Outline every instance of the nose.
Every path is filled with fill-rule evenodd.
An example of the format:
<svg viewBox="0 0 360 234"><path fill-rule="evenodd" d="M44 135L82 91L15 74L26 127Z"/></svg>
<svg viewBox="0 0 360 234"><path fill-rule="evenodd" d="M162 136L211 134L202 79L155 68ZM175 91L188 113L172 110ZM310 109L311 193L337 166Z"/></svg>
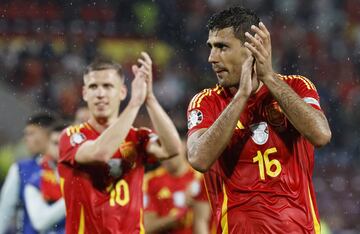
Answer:
<svg viewBox="0 0 360 234"><path fill-rule="evenodd" d="M218 61L218 53L216 49L217 48L212 48L209 55L208 60L209 63L217 63Z"/></svg>
<svg viewBox="0 0 360 234"><path fill-rule="evenodd" d="M99 98L101 98L105 96L105 89L104 88L100 86L97 90L96 96Z"/></svg>

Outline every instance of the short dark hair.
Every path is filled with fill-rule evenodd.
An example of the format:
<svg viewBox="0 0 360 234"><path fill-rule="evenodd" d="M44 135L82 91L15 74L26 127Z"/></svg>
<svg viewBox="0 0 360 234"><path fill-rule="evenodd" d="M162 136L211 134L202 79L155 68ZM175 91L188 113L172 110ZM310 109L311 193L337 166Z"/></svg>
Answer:
<svg viewBox="0 0 360 234"><path fill-rule="evenodd" d="M97 58L85 68L85 70L83 74L84 76L88 74L93 71L98 71L110 69L114 69L117 72L121 79L124 79L124 73L121 65L120 64L108 59L102 58Z"/></svg>
<svg viewBox="0 0 360 234"><path fill-rule="evenodd" d="M214 14L212 15L208 21L207 27L210 31L215 30L220 30L225 28L232 27L234 32L235 37L239 39L243 42L245 42L245 32L251 33L251 25L258 25L261 19L252 11L243 7L239 6L235 6Z"/></svg>
<svg viewBox="0 0 360 234"><path fill-rule="evenodd" d="M51 128L50 126L50 131L53 132L62 132L68 125L69 127L69 123L63 120L59 120L61 119L58 120L52 124Z"/></svg>
<svg viewBox="0 0 360 234"><path fill-rule="evenodd" d="M57 118L55 114L48 112L39 112L41 113L37 113L29 117L26 123L26 125L35 125L46 129L50 129L52 125L53 125Z"/></svg>

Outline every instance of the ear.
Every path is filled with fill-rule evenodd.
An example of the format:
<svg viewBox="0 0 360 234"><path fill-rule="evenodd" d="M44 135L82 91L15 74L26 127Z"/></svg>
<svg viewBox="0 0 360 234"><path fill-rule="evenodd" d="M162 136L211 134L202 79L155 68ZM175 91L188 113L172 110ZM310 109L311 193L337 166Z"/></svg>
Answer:
<svg viewBox="0 0 360 234"><path fill-rule="evenodd" d="M82 87L82 97L85 102L87 102L88 101L87 96L87 91L85 85Z"/></svg>

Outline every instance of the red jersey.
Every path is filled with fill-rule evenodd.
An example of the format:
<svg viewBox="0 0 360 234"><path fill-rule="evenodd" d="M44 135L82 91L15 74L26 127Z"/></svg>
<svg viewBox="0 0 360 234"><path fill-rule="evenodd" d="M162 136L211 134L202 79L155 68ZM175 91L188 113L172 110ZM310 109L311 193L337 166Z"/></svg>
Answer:
<svg viewBox="0 0 360 234"><path fill-rule="evenodd" d="M75 161L75 155L80 145L88 140L95 140L100 134L93 129L88 123L84 123L77 126L65 129L60 138L59 149L60 147L60 157L58 167L61 178L61 185L65 200L66 208L66 233L70 234L75 233L103 234L110 233L122 233L126 234L137 233L144 233L143 224L142 204L143 199L142 186L144 171L144 161L146 158L145 148L147 143L152 136L150 131L146 129L139 129L132 128L129 132L124 143L121 144L118 151L108 163L80 164Z"/></svg>
<svg viewBox="0 0 360 234"><path fill-rule="evenodd" d="M189 168L187 172L180 176L175 176L170 174L162 167L159 168L146 174L144 186L145 196L144 198L145 202L145 210L154 212L161 217L171 214L182 216L182 225L178 227L161 233L163 234L167 233L176 234L189 234L193 233L193 213L191 209L186 206L185 199L185 193L186 191L190 192L195 200L200 201L207 201L206 194L201 174Z"/></svg>
<svg viewBox="0 0 360 234"><path fill-rule="evenodd" d="M312 174L314 163L314 147L290 123L265 85L263 85L258 92L249 98L246 106L241 114L233 135L226 149L205 175L207 189L217 225L217 233L320 233L319 219L312 181ZM188 135L202 128L209 128L216 120L231 101L233 97L227 89L217 86L213 89L206 89L195 96L189 104L188 113ZM307 78L300 76L278 76L283 80L307 103L316 109L320 110L319 97L315 87Z"/></svg>

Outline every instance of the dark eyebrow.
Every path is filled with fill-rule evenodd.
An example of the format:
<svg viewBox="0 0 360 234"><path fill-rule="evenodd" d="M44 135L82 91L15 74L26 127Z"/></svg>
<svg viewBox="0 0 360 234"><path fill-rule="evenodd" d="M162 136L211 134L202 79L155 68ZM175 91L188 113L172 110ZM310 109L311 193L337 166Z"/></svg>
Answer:
<svg viewBox="0 0 360 234"><path fill-rule="evenodd" d="M216 42L212 45L214 45L214 47L218 48L229 47L226 43L220 42Z"/></svg>

